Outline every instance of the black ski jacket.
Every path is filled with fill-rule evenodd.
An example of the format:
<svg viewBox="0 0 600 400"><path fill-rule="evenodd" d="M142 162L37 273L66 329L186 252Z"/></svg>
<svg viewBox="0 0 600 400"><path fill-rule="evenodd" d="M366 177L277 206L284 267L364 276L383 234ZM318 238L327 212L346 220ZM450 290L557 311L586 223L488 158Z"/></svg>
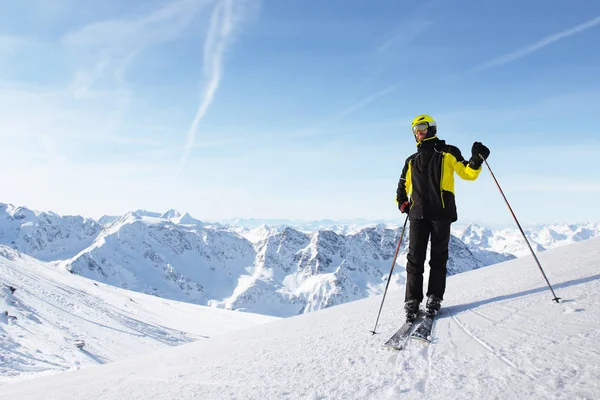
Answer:
<svg viewBox="0 0 600 400"><path fill-rule="evenodd" d="M409 219L449 220L453 222L457 220L457 213L454 189L454 173L466 180L476 180L482 168L476 169L471 168L457 147L448 144L434 136L417 144L418 151L406 160L398 185L396 195L396 200L399 205L410 199Z"/></svg>

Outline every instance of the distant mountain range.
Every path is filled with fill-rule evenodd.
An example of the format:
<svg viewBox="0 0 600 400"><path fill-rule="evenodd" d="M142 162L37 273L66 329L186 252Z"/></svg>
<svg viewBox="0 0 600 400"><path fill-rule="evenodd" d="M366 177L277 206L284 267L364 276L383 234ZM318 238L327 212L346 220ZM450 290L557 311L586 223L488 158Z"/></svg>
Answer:
<svg viewBox="0 0 600 400"><path fill-rule="evenodd" d="M507 229L495 230L487 229L472 223L463 228L454 230L453 233L474 252L485 250L501 253L508 253L519 257L530 253L528 248L520 232L516 229ZM524 229L534 251L542 251L568 244L592 238L600 235L600 223L596 222L582 224L556 224L540 225Z"/></svg>
<svg viewBox="0 0 600 400"><path fill-rule="evenodd" d="M284 317L303 313L382 293L402 227L389 224L365 225L332 221L320 222L330 227L313 230L288 225L247 227L204 222L173 210L157 213L140 210L122 216L103 217L98 221L78 216L61 216L0 203L0 243L38 259L50 262L73 273L115 286L167 298L216 307ZM519 232L515 230L490 230L474 224L454 230L450 244L449 275L490 265L527 254L528 250ZM537 252L600 235L600 225L596 223L573 225L550 225L531 228L526 232ZM405 278L406 241L405 237L393 279L394 284L403 283Z"/></svg>

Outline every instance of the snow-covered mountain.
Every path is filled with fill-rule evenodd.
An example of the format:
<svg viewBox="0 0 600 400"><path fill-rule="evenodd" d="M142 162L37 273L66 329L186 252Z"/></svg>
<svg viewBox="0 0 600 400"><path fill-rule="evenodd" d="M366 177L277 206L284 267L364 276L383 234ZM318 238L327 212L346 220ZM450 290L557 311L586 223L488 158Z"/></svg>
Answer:
<svg viewBox="0 0 600 400"><path fill-rule="evenodd" d="M170 213L160 218L144 216L140 216L136 213L129 213L106 227L101 232L90 246L63 264L66 269L76 274L116 286L166 298L207 305L210 300L227 298L236 289L238 278L253 266L255 254L251 243L233 232L216 228L205 228L195 225L182 225L171 222L169 218L180 218Z"/></svg>
<svg viewBox="0 0 600 400"><path fill-rule="evenodd" d="M268 226L264 224L256 228L250 229L239 227L231 227L232 230L237 233L241 236L247 239L251 242L255 244L264 240L286 229L286 226Z"/></svg>
<svg viewBox="0 0 600 400"><path fill-rule="evenodd" d="M90 246L102 229L101 225L93 220L79 216L61 216L51 213L33 211L23 207L16 207L12 205L0 203L0 243L11 247L19 251L44 261L59 260L72 257L81 251Z"/></svg>
<svg viewBox="0 0 600 400"><path fill-rule="evenodd" d="M120 360L160 348L168 347L205 339L256 324L271 321L273 317L232 312L164 299L121 289L71 274L61 268L42 262L0 244L0 383L50 373ZM76 346L81 339L84 345L82 350Z"/></svg>
<svg viewBox="0 0 600 400"><path fill-rule="evenodd" d="M471 223L465 227L455 228L452 232L475 253L482 251L491 251L495 253L514 255L518 257L531 253L524 240L522 235L518 229L509 229L493 230ZM541 225L523 229L534 251L539 252L557 247L600 236L600 223L588 223L584 224L561 224Z"/></svg>
<svg viewBox="0 0 600 400"><path fill-rule="evenodd" d="M111 400L152 398L156 400L177 399L390 399L598 399L600 395L600 300L595 294L600 292L600 237L543 252L540 259L562 303L556 304L537 268L529 256L449 277L446 299L433 330L432 344L410 340L401 352L384 349L380 346L401 325L403 286L392 288L386 298L376 335L371 335L382 298L377 296L291 318L279 320L116 363L2 386L1 395L8 399L96 399Z"/></svg>
<svg viewBox="0 0 600 400"><path fill-rule="evenodd" d="M490 229L475 223L464 225L456 223L452 227L452 234L464 242L473 253L486 260L486 265L503 261L504 257L497 258L493 255L486 255L486 251L503 255L512 255L518 257L530 254L529 250L518 228ZM366 228L371 228L377 226L384 226L389 229L397 229L402 225L400 220L393 221L347 220L336 221L332 220L310 221L274 220L244 219L232 219L227 226L252 241L254 237L264 235L265 231L274 230L279 231L288 227L307 233L322 230L330 230L339 234L348 235L357 233ZM539 225L525 228L525 232L535 251L542 251L568 244L600 236L600 222L590 222L588 223Z"/></svg>
<svg viewBox="0 0 600 400"><path fill-rule="evenodd" d="M232 218L219 221L223 224L233 228L249 231L263 226L278 227L290 227L303 232L310 232L322 230L330 230L340 234L350 234L355 233L365 228L379 225L383 225L390 228L395 228L399 226L399 220L368 220L364 219L342 220L334 220L328 219L308 221L299 220L277 219Z"/></svg>
<svg viewBox="0 0 600 400"><path fill-rule="evenodd" d="M130 213L106 227L89 247L63 264L69 271L105 283L166 298L223 308L285 317L316 310L381 293L383 289L401 229L388 229L382 226L364 229L353 235L341 235L332 231L302 232L289 227L276 231L263 229L264 238L253 243L228 229L199 224L184 225L172 222L173 215L164 215L160 218L139 216L135 213ZM488 265L485 260L477 258L462 242L453 237L448 267L450 275ZM394 277L395 284L404 282L404 263L406 247L405 241ZM513 257L496 255L496 259L508 259Z"/></svg>
<svg viewBox="0 0 600 400"><path fill-rule="evenodd" d="M586 224L556 224L535 226L526 230L526 234L543 247L543 248L548 249L589 239L600 235L600 223L588 223Z"/></svg>
<svg viewBox="0 0 600 400"><path fill-rule="evenodd" d="M81 217L66 217L3 205L0 209L0 242L40 259L54 262L73 273L122 288L170 299L217 307L285 317L308 312L382 293L402 227L380 224L346 232L327 230L305 231L287 226L259 226L251 230L200 221L187 214L172 210L161 213L139 210L115 219L106 218L103 225ZM449 276L505 261L529 252L519 232L509 230L493 231L471 224L455 232L450 243ZM599 224L536 227L528 232L536 251L599 235ZM399 285L404 283L407 238L406 234L391 284Z"/></svg>
<svg viewBox="0 0 600 400"><path fill-rule="evenodd" d="M175 224L188 225L204 226L209 224L194 218L188 213L187 212L182 215L180 214L177 216L170 217L169 220ZM212 224L218 226L220 225L218 224Z"/></svg>
<svg viewBox="0 0 600 400"><path fill-rule="evenodd" d="M273 315L286 316L299 314L366 297L374 290L378 291L391 261L399 233L392 230L366 230L356 236L343 236L331 231L320 231L309 234L288 227L282 231L269 236L255 244L257 255L252 274L245 275L231 297L218 304L228 308L241 309Z"/></svg>
<svg viewBox="0 0 600 400"><path fill-rule="evenodd" d="M288 227L282 231L267 237L256 244L257 258L252 275L244 277L233 296L223 302L226 308L241 309L272 315L287 316L312 311L378 294L383 290L402 229L388 229L382 226L364 229L353 235L341 235L331 231L319 231L307 234ZM488 264L474 256L465 245L456 238L451 239L448 267L450 275L482 267ZM396 285L405 282L405 259L408 244L404 241L400 251L393 280ZM503 261L514 257L506 256ZM267 292L269 297L264 299Z"/></svg>
<svg viewBox="0 0 600 400"><path fill-rule="evenodd" d="M119 219L121 217L119 216L108 215L104 215L98 219L98 223L101 225L107 225Z"/></svg>

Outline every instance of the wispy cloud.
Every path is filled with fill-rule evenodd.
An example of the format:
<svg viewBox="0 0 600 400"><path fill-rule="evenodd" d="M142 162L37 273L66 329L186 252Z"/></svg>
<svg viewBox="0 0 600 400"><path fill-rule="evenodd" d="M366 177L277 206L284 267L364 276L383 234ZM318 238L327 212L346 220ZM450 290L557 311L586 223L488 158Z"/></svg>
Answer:
<svg viewBox="0 0 600 400"><path fill-rule="evenodd" d="M475 68L476 71L483 70L504 65L528 55L560 40L584 31L592 28L600 24L600 16L569 29L558 33L553 34L529 46L494 59Z"/></svg>
<svg viewBox="0 0 600 400"><path fill-rule="evenodd" d="M416 18L410 20L404 21L400 23L386 34L382 41L377 46L375 51L379 54L384 53L391 50L408 44L415 40L418 36L429 29L433 23L431 20L422 18Z"/></svg>
<svg viewBox="0 0 600 400"><path fill-rule="evenodd" d="M379 98L384 96L392 92L396 89L396 85L392 85L388 87L373 94L366 97L355 104L342 111L338 117L341 120L346 118L358 110L367 106Z"/></svg>
<svg viewBox="0 0 600 400"><path fill-rule="evenodd" d="M194 118L187 132L184 151L179 164L179 174L182 171L194 145L199 125L213 101L220 84L223 72L223 57L226 49L232 38L236 23L240 21L241 16L235 13L234 9L237 4L232 0L221 0L215 6L211 18L207 37L204 44L204 75L205 81L201 96L201 100Z"/></svg>
<svg viewBox="0 0 600 400"><path fill-rule="evenodd" d="M118 85L124 85L127 68L143 50L153 45L170 41L178 37L202 8L214 2L214 0L180 0L150 11L146 14L134 18L109 20L91 24L68 34L62 40L63 45L73 54L73 58L77 64L77 71L71 85L71 89L76 96L85 96L95 83L105 78L110 80Z"/></svg>
<svg viewBox="0 0 600 400"><path fill-rule="evenodd" d="M136 99L135 86L128 82L128 72L142 53L157 45L177 40L188 26L202 17L201 12L219 0L175 0L161 3L140 14L95 22L70 32L61 38L60 43L67 57L73 76L67 88L62 89L56 94L65 108L60 110L60 115L70 118L74 118L69 110L87 117L82 123L78 117L74 119L83 126L78 129L72 126L60 132L60 136L73 135L77 143L87 148L95 142L120 144L135 150L136 156L140 157L146 152L155 152L157 148L165 148L162 140L151 137L150 139L137 137L135 132L124 133L123 123L132 103ZM170 157L178 157L177 152Z"/></svg>
<svg viewBox="0 0 600 400"><path fill-rule="evenodd" d="M142 52L157 44L177 40L193 21L206 16L199 13L219 0L178 0L169 2L161 1L160 6L147 9L145 13L96 22L71 30L56 42L45 40L38 43L26 37L0 36L0 55L23 50L33 53L37 47L66 61L64 73L71 74L71 81L65 86L60 81L45 85L12 81L0 81L0 118L3 122L0 138L12 148L22 149L18 155L24 165L68 163L71 167L79 165L80 161L106 160L104 146L114 143L122 150L132 151L132 158L141 159L161 148L167 155L161 158L178 161L182 145L166 145L168 135L142 129L135 118L124 123L131 105L135 98L135 86L127 81L127 71ZM146 119L146 123L164 120L158 117ZM172 133L178 128L168 127ZM170 115L168 111L163 111L165 115Z"/></svg>

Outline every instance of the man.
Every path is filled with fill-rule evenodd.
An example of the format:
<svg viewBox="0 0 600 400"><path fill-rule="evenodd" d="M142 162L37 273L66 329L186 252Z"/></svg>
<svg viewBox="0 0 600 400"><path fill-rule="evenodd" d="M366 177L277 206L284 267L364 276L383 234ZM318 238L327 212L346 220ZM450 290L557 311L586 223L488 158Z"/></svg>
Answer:
<svg viewBox="0 0 600 400"><path fill-rule="evenodd" d="M430 274L427 293L426 312L430 315L434 315L440 309L445 291L450 230L451 223L457 220L457 213L454 192L454 173L466 180L475 180L481 171L483 162L490 154L489 149L479 142L475 142L472 147L472 155L469 161L465 160L459 149L438 139L436 122L429 115L420 115L413 120L412 129L417 145L418 151L406 160L397 189L396 201L401 212L407 214L410 220L409 237L409 248L406 268L407 276L405 300L406 319L410 322L417 317L420 303L423 299L423 275L428 243L431 239L430 262Z"/></svg>

